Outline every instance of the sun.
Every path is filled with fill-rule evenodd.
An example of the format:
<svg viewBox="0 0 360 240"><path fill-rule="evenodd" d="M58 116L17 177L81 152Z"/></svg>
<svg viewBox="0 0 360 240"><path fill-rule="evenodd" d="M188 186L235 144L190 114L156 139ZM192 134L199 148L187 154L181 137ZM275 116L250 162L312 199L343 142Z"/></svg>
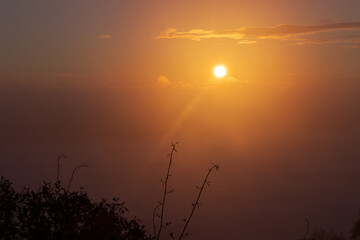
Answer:
<svg viewBox="0 0 360 240"><path fill-rule="evenodd" d="M226 74L226 68L224 66L218 65L220 66L216 66L214 70L214 72L215 76L221 78L225 76Z"/></svg>

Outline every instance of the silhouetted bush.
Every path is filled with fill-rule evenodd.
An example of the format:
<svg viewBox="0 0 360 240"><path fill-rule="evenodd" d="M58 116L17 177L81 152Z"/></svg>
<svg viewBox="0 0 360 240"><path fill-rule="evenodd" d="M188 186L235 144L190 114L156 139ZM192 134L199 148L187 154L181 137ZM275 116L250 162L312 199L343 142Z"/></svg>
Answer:
<svg viewBox="0 0 360 240"><path fill-rule="evenodd" d="M309 239L310 240L346 240L346 239L342 234L338 234L331 231L319 230L315 230Z"/></svg>
<svg viewBox="0 0 360 240"><path fill-rule="evenodd" d="M351 239L355 240L359 238L360 238L360 212L359 210L358 216L358 220L354 222L353 229L352 227L350 234L351 232Z"/></svg>
<svg viewBox="0 0 360 240"><path fill-rule="evenodd" d="M112 239L135 240L151 239L146 233L139 220L135 218L131 219L126 218L125 215L128 210L124 205L124 203L115 198L110 202L103 200L96 202L91 201L86 192L82 189L72 192L68 191L61 186L60 182L54 183L45 183L36 191L26 188L20 192L16 192L13 188L11 182L3 177L0 178L0 239L26 239L30 240L35 239Z"/></svg>

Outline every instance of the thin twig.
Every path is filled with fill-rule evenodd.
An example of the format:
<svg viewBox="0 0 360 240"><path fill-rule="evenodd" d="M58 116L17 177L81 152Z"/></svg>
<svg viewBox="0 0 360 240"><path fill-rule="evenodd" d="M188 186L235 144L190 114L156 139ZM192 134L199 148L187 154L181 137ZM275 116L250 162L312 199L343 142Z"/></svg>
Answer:
<svg viewBox="0 0 360 240"><path fill-rule="evenodd" d="M61 158L67 158L67 156L63 154L62 154L58 156L57 161L57 176L56 181L58 184L59 180L60 168L60 162Z"/></svg>
<svg viewBox="0 0 360 240"><path fill-rule="evenodd" d="M153 229L154 237L156 240L156 227L155 218L156 212L159 207L159 205L158 205L154 208L153 213L152 219L153 225Z"/></svg>
<svg viewBox="0 0 360 240"><path fill-rule="evenodd" d="M68 193L69 190L74 177L74 175L77 169L83 167L88 167L88 165L82 164L84 165L79 165L74 168L72 174L72 176L71 176L67 190Z"/></svg>
<svg viewBox="0 0 360 240"><path fill-rule="evenodd" d="M304 240L306 240L307 237L309 232L309 226L310 224L308 219L306 218L305 217L306 225L306 233L304 237Z"/></svg>
<svg viewBox="0 0 360 240"><path fill-rule="evenodd" d="M159 240L161 233L161 232L164 227L163 222L164 216L164 212L165 202L167 194L168 194L167 189L168 180L170 176L170 170L172 162L174 152L177 152L176 147L176 146L178 143L177 141L175 144L171 144L172 148L170 155L169 153L170 158L169 159L169 163L166 178L164 182L164 190L163 199L161 203L160 202L161 207L160 222L160 224L156 240Z"/></svg>
<svg viewBox="0 0 360 240"><path fill-rule="evenodd" d="M192 204L192 209L190 214L186 222L179 238L179 240L181 240L184 235L185 237L185 231L193 215L196 208L199 204L199 200L205 186L207 183L209 186L209 182L207 180L210 174L214 169L217 170L219 169L219 166L214 164L213 165L211 168L209 168L208 172L200 189L199 193L195 202L195 203Z"/></svg>

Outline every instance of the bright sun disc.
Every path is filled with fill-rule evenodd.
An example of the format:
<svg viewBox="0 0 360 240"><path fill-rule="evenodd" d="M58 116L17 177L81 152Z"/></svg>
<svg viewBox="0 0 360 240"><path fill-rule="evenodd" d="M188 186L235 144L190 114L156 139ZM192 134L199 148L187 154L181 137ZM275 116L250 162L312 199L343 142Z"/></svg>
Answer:
<svg viewBox="0 0 360 240"><path fill-rule="evenodd" d="M220 77L224 77L226 74L226 68L223 66L217 66L214 70L214 72L215 76Z"/></svg>

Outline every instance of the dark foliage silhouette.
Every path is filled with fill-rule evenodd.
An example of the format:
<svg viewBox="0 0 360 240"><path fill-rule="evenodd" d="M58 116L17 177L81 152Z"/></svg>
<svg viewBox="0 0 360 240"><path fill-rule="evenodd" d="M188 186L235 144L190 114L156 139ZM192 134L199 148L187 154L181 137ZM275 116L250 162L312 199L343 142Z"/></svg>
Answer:
<svg viewBox="0 0 360 240"><path fill-rule="evenodd" d="M358 214L358 219L353 224L353 226L350 231L348 237L347 237L342 233L337 233L333 231L330 231L322 229L315 229L312 233L310 237L306 237L308 236L310 223L308 219L305 219L307 227L306 232L304 239L305 240L348 240L346 239L352 240L356 240L360 239L360 210Z"/></svg>
<svg viewBox="0 0 360 240"><path fill-rule="evenodd" d="M134 218L130 219L125 216L128 211L123 202L120 202L118 198L113 198L111 202L103 199L99 202L95 202L90 199L85 191L81 188L77 191L70 191L71 185L75 174L78 169L87 166L86 164L79 165L74 168L69 182L66 188L61 185L60 176L60 160L67 158L67 156L63 154L57 158L57 167L56 182L43 182L42 186L36 190L25 188L18 192L14 190L11 182L3 177L0 178L0 240L15 239L25 239L29 240L42 239L101 239L105 240L109 239L130 240L152 240L159 239L163 228L167 227L172 222L164 222L164 213L166 196L175 190L168 190L168 181L171 175L170 172L174 153L177 152L176 147L177 143L171 145L172 149L169 155L169 164L166 177L163 182L164 188L164 192L162 200L153 211L153 224L154 236L148 235L145 231L145 226L141 224L140 220ZM217 170L220 166L214 165L209 168L201 187L197 187L199 191L196 201L192 204L192 208L189 217L184 220L185 224L179 237L179 240L189 235L185 231L193 215L196 208L200 207L199 200L205 187L210 185L208 179L210 174L213 170ZM159 217L160 223L157 230L155 223L155 216ZM175 239L173 233L169 233L170 239ZM160 215L156 210L161 209Z"/></svg>
<svg viewBox="0 0 360 240"><path fill-rule="evenodd" d="M310 240L346 240L346 238L341 234L336 233L331 231L326 231L322 229L314 231L309 239Z"/></svg>
<svg viewBox="0 0 360 240"><path fill-rule="evenodd" d="M0 178L0 239L26 239L30 240L49 239L119 239L130 240L151 239L146 235L144 227L137 218L129 219L124 215L129 211L124 205L124 203L115 198L110 202L103 200L96 202L91 201L86 193L82 188L78 191L68 191L61 186L60 182L54 183L45 183L36 191L26 188L20 192L16 192L12 186L11 182L3 177Z"/></svg>
<svg viewBox="0 0 360 240"><path fill-rule="evenodd" d="M352 227L350 234L351 232L351 239L354 240L360 239L360 210L358 213L358 217L357 221L354 222L353 229Z"/></svg>

